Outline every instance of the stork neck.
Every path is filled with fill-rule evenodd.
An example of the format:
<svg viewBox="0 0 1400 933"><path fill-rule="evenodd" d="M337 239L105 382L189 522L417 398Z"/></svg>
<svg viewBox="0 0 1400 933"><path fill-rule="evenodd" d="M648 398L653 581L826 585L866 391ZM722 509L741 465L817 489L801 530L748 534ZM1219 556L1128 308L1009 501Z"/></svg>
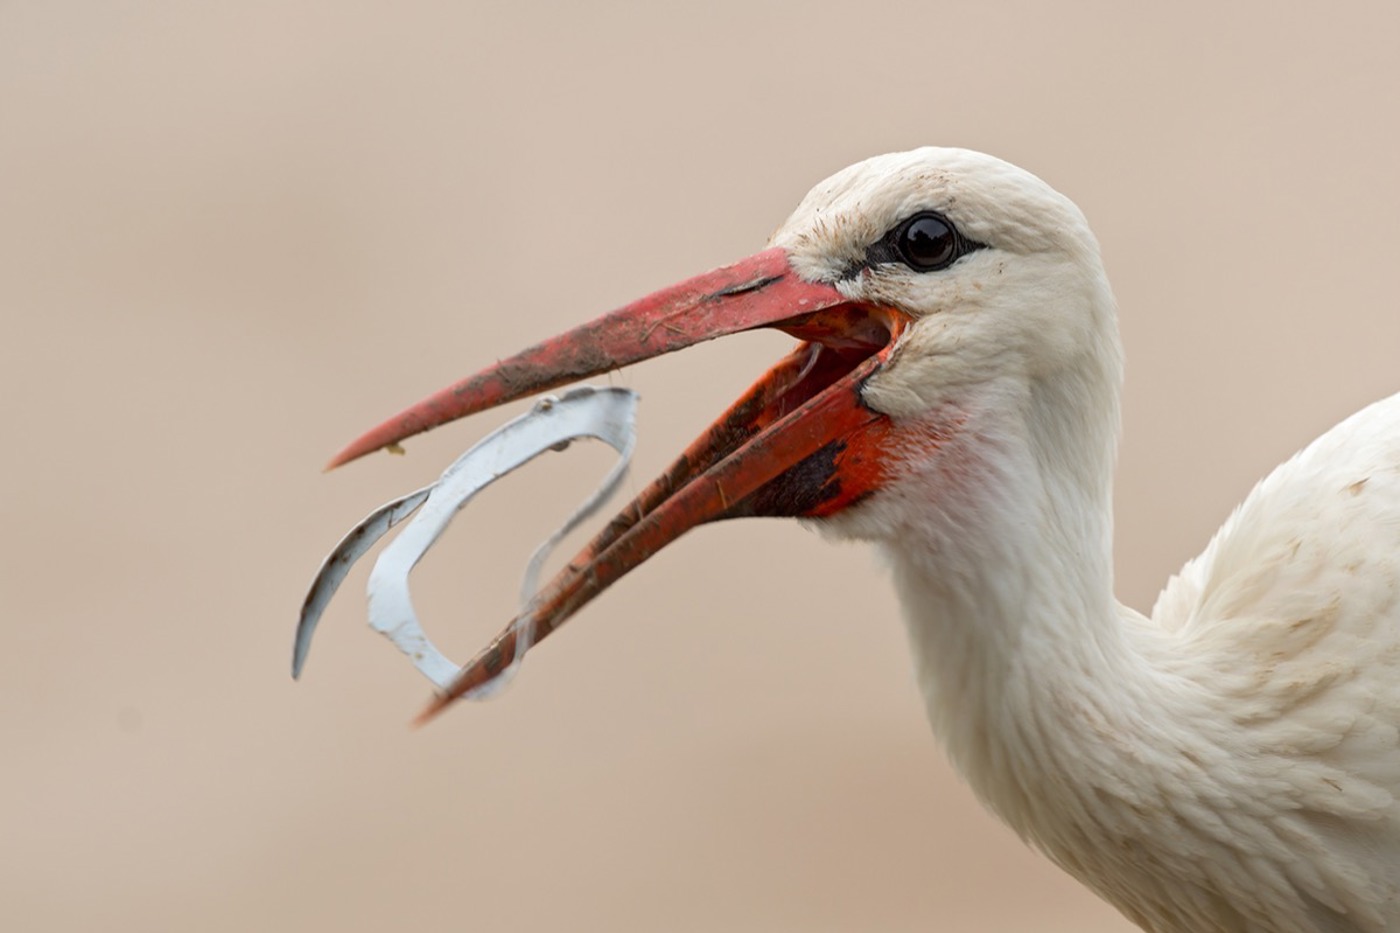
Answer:
<svg viewBox="0 0 1400 933"><path fill-rule="evenodd" d="M1083 730L1046 718L1066 709L1110 709L1131 701L1115 692L1145 681L1146 654L1138 641L1142 627L1125 623L1112 592L1111 476L1116 438L1116 406L1089 404L1078 386L1030 386L1010 405L1004 388L984 406L959 410L960 423L946 447L910 483L909 519L885 547L904 606L920 682L934 728L957 764L987 803L1022 834L1037 835L1034 812L1048 803L1041 785L1048 771L1082 753Z"/></svg>
<svg viewBox="0 0 1400 933"><path fill-rule="evenodd" d="M1011 827L1147 930L1358 930L1334 905L1367 903L1383 874L1337 873L1316 901L1280 878L1303 850L1332 858L1351 844L1356 824L1323 817L1297 823L1287 844L1280 843L1273 806L1256 807L1260 786L1273 776L1303 768L1292 741L1260 740L1251 721L1226 717L1216 688L1194 676L1176 635L1117 603L1112 594L1110 483L1113 425L1080 417L1062 398L1040 410L1027 398L1024 422L986 411L970 411L939 455L920 465L924 484L904 483L900 532L884 541L902 599L920 681L935 731L979 797Z"/></svg>

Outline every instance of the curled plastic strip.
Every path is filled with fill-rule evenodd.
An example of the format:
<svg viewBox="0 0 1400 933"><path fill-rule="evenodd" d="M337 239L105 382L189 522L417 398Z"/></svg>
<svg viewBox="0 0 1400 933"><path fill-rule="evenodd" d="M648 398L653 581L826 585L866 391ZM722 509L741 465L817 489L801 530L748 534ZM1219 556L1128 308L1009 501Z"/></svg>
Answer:
<svg viewBox="0 0 1400 933"><path fill-rule="evenodd" d="M370 574L368 592L370 625L388 637L439 689L447 689L460 670L433 645L422 628L412 604L408 582L409 573L444 532L454 516L482 489L548 450L563 449L573 440L592 436L617 450L619 459L596 490L532 555L522 584L522 608L534 596L543 564L556 545L614 494L625 476L635 447L635 413L639 397L629 389L584 387L569 391L561 397L544 397L530 412L511 421L479 442L454 462L435 483L379 507L354 527L325 559L304 601L295 639L292 672L299 677L321 615L355 562L392 528L413 514L413 519L382 552ZM512 662L500 675L468 696L478 699L495 692L510 679L533 640L532 622L526 622L518 634Z"/></svg>

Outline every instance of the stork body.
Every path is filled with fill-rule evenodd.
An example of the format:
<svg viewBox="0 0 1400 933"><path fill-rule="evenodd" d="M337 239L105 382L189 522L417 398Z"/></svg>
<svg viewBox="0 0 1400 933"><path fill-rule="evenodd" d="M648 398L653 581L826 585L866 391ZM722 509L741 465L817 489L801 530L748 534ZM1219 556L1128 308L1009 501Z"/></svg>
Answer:
<svg viewBox="0 0 1400 933"><path fill-rule="evenodd" d="M451 419L604 369L754 326L774 326L805 339L573 561L433 708L493 677L524 624L542 639L606 586L699 522L744 514L811 518L828 535L874 541L886 557L903 604L919 680L935 732L981 799L1016 831L1146 929L1166 933L1330 933L1400 929L1400 395L1375 404L1337 426L1261 482L1199 557L1168 584L1150 618L1118 604L1113 594L1111 501L1121 367L1115 305L1094 238L1078 208L1035 176L979 152L931 148L867 159L818 185L774 236L771 250L649 297L463 381L380 427L343 452L338 463Z"/></svg>
<svg viewBox="0 0 1400 933"><path fill-rule="evenodd" d="M820 523L834 533L876 541L893 570L931 723L954 761L984 802L1024 837L1147 929L1165 931L1368 931L1400 928L1400 513L1400 395L1375 404L1337 426L1262 482L1210 543L1165 589L1149 619L1113 598L1111 488L1117 433L1120 362L1113 301L1091 234L1072 206L1018 170L993 164L951 172L935 200L967 234L1009 247L1008 230L1020 238L1022 268L991 250L968 256L964 275L937 284L962 296L939 297L885 377L916 358L929 373L906 376L887 390L874 376L868 398L942 439L934 452L915 450L877 496ZM815 189L822 216L866 217L865 203L890 204L862 188L912 176L923 199L939 182L895 168ZM778 236L796 257L840 255L844 234L807 204ZM999 288L996 280L1030 268L1034 281ZM916 289L870 279L849 287ZM977 155L939 158L946 167ZM971 378L949 378L961 366Z"/></svg>
<svg viewBox="0 0 1400 933"><path fill-rule="evenodd" d="M1086 490L1074 480L1107 465L1083 456L1087 448L1036 450L1036 434L1058 445L1063 433L1001 428L1000 463L978 463L962 502L906 513L895 536L881 540L900 593L929 716L954 761L983 801L1015 830L1145 928L1157 931L1379 931L1400 928L1400 576L1400 395L1363 410L1316 441L1259 485L1202 554L1167 585L1150 619L1112 599L1106 489ZM1084 460L1061 476L1045 475L1044 464L1071 463ZM1031 474L1007 466L1040 463Z"/></svg>

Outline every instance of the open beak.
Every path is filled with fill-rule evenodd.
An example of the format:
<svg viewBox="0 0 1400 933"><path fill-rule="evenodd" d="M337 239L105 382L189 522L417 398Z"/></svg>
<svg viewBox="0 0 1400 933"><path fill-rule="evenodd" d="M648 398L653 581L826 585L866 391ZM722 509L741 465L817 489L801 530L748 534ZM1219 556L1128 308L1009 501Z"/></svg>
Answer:
<svg viewBox="0 0 1400 933"><path fill-rule="evenodd" d="M852 503L881 485L888 418L862 404L862 383L884 363L909 319L899 310L854 304L830 284L805 282L792 269L782 248L773 248L660 291L520 353L439 392L376 427L346 447L328 465L334 467L447 422L526 396L724 335L760 328L778 328L804 341L756 383L661 475L629 504L537 594L523 613L462 669L456 681L419 718L425 721L458 697L492 680L514 659L517 635L528 624L536 644L612 583L697 524L737 516L827 516Z"/></svg>

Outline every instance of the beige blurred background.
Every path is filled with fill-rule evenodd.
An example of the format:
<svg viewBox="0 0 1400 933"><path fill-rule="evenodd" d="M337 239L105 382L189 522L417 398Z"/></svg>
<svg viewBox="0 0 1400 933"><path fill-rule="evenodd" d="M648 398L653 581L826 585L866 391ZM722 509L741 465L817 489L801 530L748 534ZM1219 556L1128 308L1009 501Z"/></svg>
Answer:
<svg viewBox="0 0 1400 933"><path fill-rule="evenodd" d="M1077 200L1097 228L1121 303L1129 364L1118 498L1120 595L1143 610L1259 475L1363 402L1400 389L1400 320L1392 294L1400 236L1400 7L1379 2L1287 13L1282 4L881 3L493 6L451 4L0 2L0 6L0 404L3 408L0 701L0 925L9 930L776 930L1121 931L1128 925L982 813L927 734L891 592L868 552L831 547L791 522L748 522L700 529L618 586L535 656L506 696L409 731L427 685L364 625L362 569L328 613L301 684L287 676L295 611L321 555L369 508L424 481L505 415L483 417L333 474L319 472L329 453L380 417L480 365L663 284L754 251L813 182L866 155L933 142L982 148L1029 167ZM524 558L608 462L597 449L541 461L471 507L417 577L430 630L455 654L468 655L507 619ZM616 378L644 393L634 491L788 344L757 334L636 367Z"/></svg>

